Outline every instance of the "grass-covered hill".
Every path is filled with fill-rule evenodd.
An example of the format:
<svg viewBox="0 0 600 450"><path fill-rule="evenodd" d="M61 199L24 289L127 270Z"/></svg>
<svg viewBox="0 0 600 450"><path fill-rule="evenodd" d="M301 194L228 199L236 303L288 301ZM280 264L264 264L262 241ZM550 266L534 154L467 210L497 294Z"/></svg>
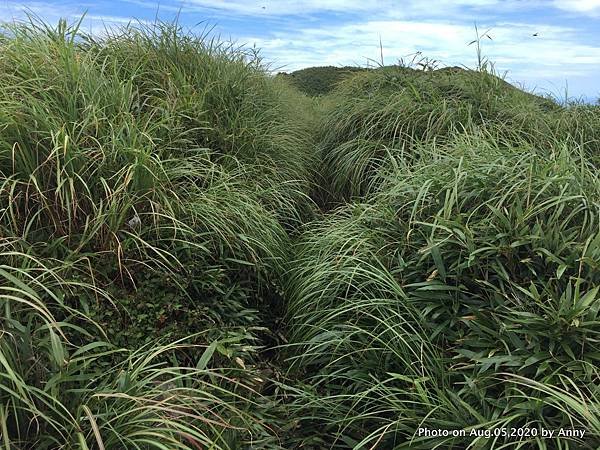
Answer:
<svg viewBox="0 0 600 450"><path fill-rule="evenodd" d="M369 70L370 69L348 66L344 67L326 66L321 67L312 67L301 69L288 73L284 72L280 72L277 76L284 79L293 86L303 93L310 96L319 96L329 94L336 86L342 80L356 73Z"/></svg>
<svg viewBox="0 0 600 450"><path fill-rule="evenodd" d="M101 37L90 36L61 22L56 28L35 22L6 26L0 42L0 449L182 449L597 449L600 445L600 110L590 106L563 106L519 90L485 70L444 69L424 72L400 67L347 71L312 98L301 92L287 76L271 77L257 59L217 41L205 41L167 24L121 28Z"/></svg>
<svg viewBox="0 0 600 450"><path fill-rule="evenodd" d="M397 66L384 66L369 68L365 67L343 66L345 67L328 66L310 67L290 72L279 72L276 76L284 79L302 93L312 97L321 96L331 93L340 83L358 73L377 72L386 72L393 71L396 76L400 78L413 80L425 75L448 80L451 85L455 84L456 79L468 77L471 71L462 67L447 67L432 69L423 65L424 70L420 70L420 67ZM496 81L508 90L519 90L499 77ZM520 91L532 97L538 96ZM548 102L548 107L553 107Z"/></svg>
<svg viewBox="0 0 600 450"><path fill-rule="evenodd" d="M598 116L594 107L580 107L567 111L550 100L521 91L493 74L455 68L424 72L402 67L385 67L375 71L363 72L341 83L327 101L333 106L324 118L323 134L320 139L324 175L331 194L345 198L365 194L379 168L389 165L398 153L404 162L419 156L418 144L448 142L458 134L489 134L503 145L531 142L546 148L556 143L556 139L577 141L594 157L598 133Z"/></svg>

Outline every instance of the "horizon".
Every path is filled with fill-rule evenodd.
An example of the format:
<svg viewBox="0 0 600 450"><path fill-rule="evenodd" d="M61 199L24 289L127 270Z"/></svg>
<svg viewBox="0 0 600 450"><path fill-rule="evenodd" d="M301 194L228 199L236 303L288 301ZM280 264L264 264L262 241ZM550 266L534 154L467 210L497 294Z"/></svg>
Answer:
<svg viewBox="0 0 600 450"><path fill-rule="evenodd" d="M600 0L534 0L527 2L512 0L404 1L381 0L365 4L358 0L261 1L185 0L102 0L93 3L87 0L23 1L0 0L0 16L3 22L25 19L28 12L53 25L61 17L72 23L84 16L82 30L100 35L105 29L133 22L151 23L157 20L168 22L176 20L187 31L197 32L208 27L213 35L238 44L259 49L259 54L272 70L290 72L303 68L326 66L365 66L377 62L392 66L402 60L409 61L417 53L441 66L477 67L476 44L470 44L476 39L475 24L481 37L482 53L494 66L496 72L512 84L527 91L562 99L566 97L593 103L600 97L600 89L596 75L600 69Z"/></svg>

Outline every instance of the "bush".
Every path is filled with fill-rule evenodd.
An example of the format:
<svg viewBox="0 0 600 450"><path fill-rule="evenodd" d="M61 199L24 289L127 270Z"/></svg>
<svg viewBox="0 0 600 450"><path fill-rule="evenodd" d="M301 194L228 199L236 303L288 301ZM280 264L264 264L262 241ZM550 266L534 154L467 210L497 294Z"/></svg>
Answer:
<svg viewBox="0 0 600 450"><path fill-rule="evenodd" d="M5 314L1 322L0 349L2 368L0 375L0 428L4 445L8 448L138 448L161 447L184 449L195 449L202 445L217 448L237 448L248 440L262 442L268 446L277 442L271 432L261 425L260 411L266 414L267 401L251 387L250 370L213 368L206 367L213 357L214 345L203 349L202 356L194 366L179 364L178 359L194 345L184 339L166 344L156 340L149 346L133 350L115 347L106 341L104 330L79 311L69 308L61 302L63 295L73 290L89 289L99 295L104 295L93 287L62 280L60 271L46 267L42 262L27 255L13 252L11 256L30 265L27 269L0 265L0 296ZM56 320L57 313L64 318L60 321ZM251 404L256 412L247 411Z"/></svg>
<svg viewBox="0 0 600 450"><path fill-rule="evenodd" d="M284 79L301 92L309 96L321 96L329 94L341 81L358 72L362 72L368 70L363 68L346 66L345 67L324 66L326 67L311 67L294 71L290 73L279 73L278 76Z"/></svg>
<svg viewBox="0 0 600 450"><path fill-rule="evenodd" d="M2 37L0 63L0 234L4 248L0 257L10 283L3 293L2 378L0 428L4 445L22 448L121 448L157 446L164 448L239 448L247 440L277 447L273 432L260 423L266 401L256 390L258 351L263 339L273 340L263 326L275 320L271 314L281 308L281 275L289 244L288 234L313 208L308 196L313 160L310 132L291 108L297 94L266 75L258 60L249 60L243 51L189 35L169 24L123 28L98 40L61 21L56 28L35 22L9 26Z"/></svg>

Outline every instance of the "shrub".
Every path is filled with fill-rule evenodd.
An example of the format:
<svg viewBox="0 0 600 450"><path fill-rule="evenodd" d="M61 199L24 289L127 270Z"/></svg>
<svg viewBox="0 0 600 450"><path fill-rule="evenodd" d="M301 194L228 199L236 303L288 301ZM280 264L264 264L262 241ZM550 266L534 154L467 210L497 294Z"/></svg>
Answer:
<svg viewBox="0 0 600 450"><path fill-rule="evenodd" d="M263 339L273 339L264 328L281 305L282 263L290 247L288 234L313 208L308 196L313 159L309 127L295 118L292 106L296 93L267 76L257 60L249 60L243 50L186 34L171 24L123 28L96 39L61 21L55 28L34 22L9 25L1 39L0 82L0 265L4 266L2 344L0 435L6 448L150 448L238 448L249 443L278 447L273 432L261 423L268 401L256 391L258 352Z"/></svg>
<svg viewBox="0 0 600 450"><path fill-rule="evenodd" d="M328 94L335 89L336 85L346 78L358 72L362 72L368 70L363 68L346 66L345 67L324 66L326 67L311 67L294 71L290 73L279 73L278 76L284 79L304 94L311 96L322 96Z"/></svg>

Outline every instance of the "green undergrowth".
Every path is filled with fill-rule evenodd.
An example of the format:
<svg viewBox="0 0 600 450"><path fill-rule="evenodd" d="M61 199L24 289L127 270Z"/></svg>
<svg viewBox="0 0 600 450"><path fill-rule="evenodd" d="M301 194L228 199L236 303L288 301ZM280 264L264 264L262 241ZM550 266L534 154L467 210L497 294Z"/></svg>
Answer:
<svg viewBox="0 0 600 450"><path fill-rule="evenodd" d="M339 79L328 71L305 71L311 83L325 90L313 98L301 92L285 77L270 76L257 53L170 24L130 25L93 37L62 21L55 27L35 20L5 26L0 42L0 449L431 449L596 449L600 444L599 340L600 326L600 181L597 173L600 117L598 108L581 105L564 106L517 89L486 70L447 69L418 71L403 66L347 71ZM485 435L508 428L555 431L553 437ZM423 430L460 430L458 436L425 436ZM585 429L584 436L558 437L558 429Z"/></svg>
<svg viewBox="0 0 600 450"><path fill-rule="evenodd" d="M3 448L183 448L279 448L273 401L261 394L268 362L260 350L280 339L271 329L282 306L282 267L290 249L290 235L315 209L309 197L314 160L309 105L304 97L265 73L258 58L207 37L196 37L168 24L121 28L96 39L61 21L56 28L34 21L6 26L0 45L0 258L3 314L1 335L0 434Z"/></svg>
<svg viewBox="0 0 600 450"><path fill-rule="evenodd" d="M594 448L599 444L597 406L600 258L600 185L595 167L566 147L549 155L526 143L509 149L489 138L459 136L446 145L420 145L418 163L399 162L382 177L380 192L371 198L338 208L326 220L309 226L301 241L289 283L290 369L310 387L296 402L306 427L327 427L326 433L308 433L307 444L337 448L420 448L499 448L504 445L526 448ZM581 426L588 431L583 441L488 438L419 438L417 429L481 430L505 427L557 429ZM569 395L580 403L576 409Z"/></svg>
<svg viewBox="0 0 600 450"><path fill-rule="evenodd" d="M233 340L221 338L208 346L196 344L193 335L177 340L155 339L148 345L126 348L113 345L109 332L80 311L65 304L64 296L84 289L102 296L96 287L63 278L69 272L61 268L50 268L37 258L4 249L3 256L20 261L21 267L0 265L0 295L4 312L1 341L0 426L3 448L75 448L79 449L114 448L159 448L180 449L245 447L252 442L262 448L279 448L275 432L264 420L275 422L273 402L259 392L261 380L257 371L242 368L224 357L216 367L214 355ZM200 353L193 365L189 364L189 354Z"/></svg>
<svg viewBox="0 0 600 450"><path fill-rule="evenodd" d="M323 162L322 181L324 201L332 203L367 195L378 187L374 177L378 169L389 165L394 158L412 160L420 156L413 147L425 142L443 143L456 133L476 134L483 130L501 145L510 146L525 141L542 148L553 146L557 140L580 146L597 161L597 150L599 141L597 108L583 106L566 109L549 100L519 90L492 73L455 68L421 71L405 67L385 67L377 70L364 72L343 81L331 95L333 106L325 116L320 144Z"/></svg>

